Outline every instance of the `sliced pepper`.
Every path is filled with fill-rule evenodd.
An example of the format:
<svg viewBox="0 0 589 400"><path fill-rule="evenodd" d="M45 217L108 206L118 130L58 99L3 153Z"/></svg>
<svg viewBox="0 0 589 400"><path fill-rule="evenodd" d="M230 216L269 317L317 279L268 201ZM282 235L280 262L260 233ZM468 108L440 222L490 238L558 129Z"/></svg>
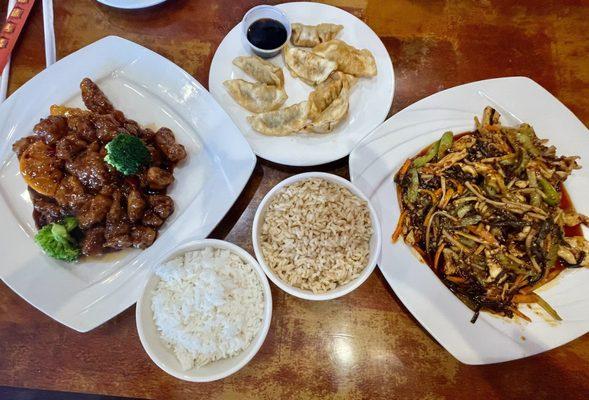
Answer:
<svg viewBox="0 0 589 400"><path fill-rule="evenodd" d="M463 218L462 218L456 226L461 227L463 227L473 225L477 225L482 219L481 215L476 214L471 216Z"/></svg>
<svg viewBox="0 0 589 400"><path fill-rule="evenodd" d="M436 142L430 146L426 154L422 156L416 158L413 162L413 167L415 168L419 168L425 165L429 162L437 155L439 147L440 141Z"/></svg>
<svg viewBox="0 0 589 400"><path fill-rule="evenodd" d="M450 131L446 131L442 136L439 142L438 148L437 155L438 160L442 159L445 153L452 147L453 141L453 132Z"/></svg>
<svg viewBox="0 0 589 400"><path fill-rule="evenodd" d="M526 273L530 272L524 269L518 264L501 253L497 253L495 257L501 266L507 269L523 275L528 274Z"/></svg>
<svg viewBox="0 0 589 400"><path fill-rule="evenodd" d="M554 242L548 250L545 261L545 267L549 269L553 268L556 264L558 256L559 245L555 243Z"/></svg>
<svg viewBox="0 0 589 400"><path fill-rule="evenodd" d="M534 156L539 156L541 152L535 145L534 142L535 134L532 127L526 124L522 124L519 129L516 133L516 138L519 143L521 143L522 147Z"/></svg>
<svg viewBox="0 0 589 400"><path fill-rule="evenodd" d="M411 202L411 203L416 201L418 196L419 178L417 171L415 168L410 168L408 172L410 179L410 184L407 191L406 196L406 198L407 202Z"/></svg>
<svg viewBox="0 0 589 400"><path fill-rule="evenodd" d="M558 205L561 200L561 194L544 178L540 177L538 180L539 185L542 191L545 195L544 200L548 205L553 206Z"/></svg>
<svg viewBox="0 0 589 400"><path fill-rule="evenodd" d="M521 155L520 162L518 166L515 171L514 171L516 175L518 175L526 169L530 161L530 158L528 152L524 149L521 150Z"/></svg>

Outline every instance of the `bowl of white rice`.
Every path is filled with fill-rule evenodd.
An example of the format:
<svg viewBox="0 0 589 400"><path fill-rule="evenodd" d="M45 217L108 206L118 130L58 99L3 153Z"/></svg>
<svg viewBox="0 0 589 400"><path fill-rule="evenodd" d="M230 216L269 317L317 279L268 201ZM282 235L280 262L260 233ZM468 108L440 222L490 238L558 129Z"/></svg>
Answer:
<svg viewBox="0 0 589 400"><path fill-rule="evenodd" d="M236 372L247 364L255 355L263 344L271 323L272 301L270 287L263 271L255 259L246 251L235 245L221 240L206 239L195 241L185 242L162 256L153 271L136 306L136 323L142 345L155 364L168 373L180 379L195 382L206 382L224 378Z"/></svg>
<svg viewBox="0 0 589 400"><path fill-rule="evenodd" d="M348 180L332 174L317 172L309 172L287 178L270 190L262 200L254 217L252 236L254 250L259 263L270 280L283 290L294 296L309 300L330 300L344 295L356 289L370 276L376 265L381 250L381 232L377 214L367 197Z"/></svg>

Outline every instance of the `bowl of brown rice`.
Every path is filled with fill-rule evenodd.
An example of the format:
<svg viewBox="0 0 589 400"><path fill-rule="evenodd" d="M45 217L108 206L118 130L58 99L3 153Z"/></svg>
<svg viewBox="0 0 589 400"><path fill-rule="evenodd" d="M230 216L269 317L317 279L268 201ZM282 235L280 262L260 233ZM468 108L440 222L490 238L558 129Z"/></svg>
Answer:
<svg viewBox="0 0 589 400"><path fill-rule="evenodd" d="M381 233L377 215L368 198L348 180L332 174L317 172L309 172L287 178L270 190L262 200L255 214L252 233L253 246L257 260L269 279L286 292L294 296L309 300L329 300L345 295L360 286L374 270L380 253L381 243Z"/></svg>

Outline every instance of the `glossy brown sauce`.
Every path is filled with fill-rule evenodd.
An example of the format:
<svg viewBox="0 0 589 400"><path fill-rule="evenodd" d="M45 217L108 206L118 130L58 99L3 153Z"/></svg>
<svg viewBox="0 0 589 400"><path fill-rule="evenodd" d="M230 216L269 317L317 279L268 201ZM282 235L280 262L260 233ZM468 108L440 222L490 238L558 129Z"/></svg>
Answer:
<svg viewBox="0 0 589 400"><path fill-rule="evenodd" d="M562 209L565 211L574 211L575 209L569 194L564 185L561 185L560 189L562 194L561 198L560 207ZM580 224L570 227L564 225L564 233L566 237L579 236L584 236Z"/></svg>

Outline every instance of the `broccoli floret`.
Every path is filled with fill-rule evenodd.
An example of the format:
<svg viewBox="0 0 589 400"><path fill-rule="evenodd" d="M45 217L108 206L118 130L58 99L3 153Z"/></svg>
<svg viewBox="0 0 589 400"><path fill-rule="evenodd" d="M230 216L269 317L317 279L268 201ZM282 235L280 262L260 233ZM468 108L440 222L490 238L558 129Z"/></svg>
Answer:
<svg viewBox="0 0 589 400"><path fill-rule="evenodd" d="M77 221L74 217L67 217L59 223L54 223L46 225L39 231L35 237L35 241L42 249L46 254L56 259L71 262L76 261L80 255L80 250L75 239L69 233L78 226Z"/></svg>
<svg viewBox="0 0 589 400"><path fill-rule="evenodd" d="M119 133L114 139L109 142L106 146L107 155L105 156L104 160L118 171L125 175L132 175L137 173L145 166L151 162L151 155L145 144L137 137L124 133Z"/></svg>

